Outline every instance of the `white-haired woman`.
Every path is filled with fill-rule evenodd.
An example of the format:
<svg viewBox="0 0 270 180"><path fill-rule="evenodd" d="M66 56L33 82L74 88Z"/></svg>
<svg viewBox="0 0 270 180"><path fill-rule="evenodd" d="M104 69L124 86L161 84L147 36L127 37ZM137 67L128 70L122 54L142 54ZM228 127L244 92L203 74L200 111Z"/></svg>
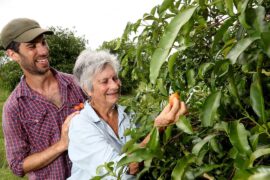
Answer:
<svg viewBox="0 0 270 180"><path fill-rule="evenodd" d="M118 77L118 72L120 68L119 62L115 56L105 51L98 51L84 50L77 58L73 72L82 89L89 96L89 100L85 102L83 111L72 119L69 131L69 136L70 140L68 150L70 158L73 164L72 167L72 171L70 179L74 179L87 180L97 175L96 170L98 166L111 161L116 162L121 159L121 148L129 139L129 137L124 136L124 131L132 126L130 118L124 111L123 107L117 104L120 94L120 89L121 83ZM167 105L160 114L154 121L154 126L159 127L164 127L175 122L179 117L179 115L186 113L187 110L184 102L180 102L176 98L172 106ZM131 163L128 167L129 174L136 174L138 171L138 163ZM144 147L149 140L149 135L139 144ZM125 175L120 179L126 179L129 177Z"/></svg>

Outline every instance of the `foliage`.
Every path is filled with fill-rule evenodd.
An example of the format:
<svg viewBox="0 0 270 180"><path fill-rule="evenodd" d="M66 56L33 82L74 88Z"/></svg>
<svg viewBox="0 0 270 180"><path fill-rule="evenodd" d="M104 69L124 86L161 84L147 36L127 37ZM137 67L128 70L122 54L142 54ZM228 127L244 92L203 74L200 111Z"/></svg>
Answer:
<svg viewBox="0 0 270 180"><path fill-rule="evenodd" d="M50 27L49 29L53 31L55 35L46 36L47 41L50 48L50 55L51 59L50 61L50 65L60 71L68 73L72 73L72 70L77 57L82 50L85 49L87 42L83 37L79 37L75 36L75 32L66 28L56 27ZM14 89L19 81L21 76L22 76L22 72L20 68L16 63L11 61L6 61L8 62L0 64L0 82L4 87L10 91ZM2 60L6 60L6 56L2 52L0 57Z"/></svg>
<svg viewBox="0 0 270 180"><path fill-rule="evenodd" d="M53 31L54 35L46 37L48 43L50 48L50 54L51 58L50 65L60 71L68 73L72 73L73 68L77 57L80 53L81 51L85 49L87 42L84 37L79 37L75 35L76 31L65 28L57 27L50 27L49 29Z"/></svg>
<svg viewBox="0 0 270 180"><path fill-rule="evenodd" d="M135 52L136 46L131 42L125 41L125 39L114 39L116 40L109 41L105 41L99 49L102 49L109 50L109 52L117 56L120 61L121 65L121 70L119 74L122 84L121 93L125 95L127 94L131 94L133 89L137 87L139 80L138 82L138 77L134 76L133 75L136 70L137 69L133 69L135 62L136 64L136 59L132 58L135 57ZM120 42L121 44L121 48L119 48Z"/></svg>
<svg viewBox="0 0 270 180"><path fill-rule="evenodd" d="M270 115L269 93L270 89L270 42L270 6L268 1L254 0L164 0L162 4L154 7L150 13L145 13L143 18L134 23L128 23L121 42L132 42L136 48L121 57L123 63L125 56L130 57L125 61L131 61L129 69L137 69L131 74L132 78L136 77L138 82L136 96L125 104L136 113L134 121L138 124L140 128L126 132L134 138L124 146L124 151L130 154L119 162L119 167L133 161L144 162L144 166L138 175L139 179L194 179L198 178L213 179L267 179L270 175L269 165ZM168 95L175 91L180 92L182 98L189 106L189 115L180 118L176 125L169 126L163 134L152 133L151 139L146 148L138 148L135 142L140 140L148 133L153 131L152 126L154 118L168 101ZM120 50L123 44L118 44Z"/></svg>
<svg viewBox="0 0 270 180"><path fill-rule="evenodd" d="M18 64L14 61L10 61L1 65L0 66L0 83L3 88L8 90L11 91L15 88L19 81L21 76L22 76L22 72Z"/></svg>

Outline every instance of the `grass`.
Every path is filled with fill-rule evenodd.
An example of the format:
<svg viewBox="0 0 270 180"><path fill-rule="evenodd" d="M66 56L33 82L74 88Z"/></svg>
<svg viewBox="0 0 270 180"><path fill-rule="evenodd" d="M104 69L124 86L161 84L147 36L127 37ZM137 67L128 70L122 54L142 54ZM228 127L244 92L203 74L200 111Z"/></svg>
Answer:
<svg viewBox="0 0 270 180"><path fill-rule="evenodd" d="M3 105L7 98L9 94L8 91L4 90L5 89L0 89L0 179L3 180L21 180L21 179L25 180L28 178L21 178L14 175L8 167L8 165L6 159L5 151L4 140L2 126L2 113Z"/></svg>

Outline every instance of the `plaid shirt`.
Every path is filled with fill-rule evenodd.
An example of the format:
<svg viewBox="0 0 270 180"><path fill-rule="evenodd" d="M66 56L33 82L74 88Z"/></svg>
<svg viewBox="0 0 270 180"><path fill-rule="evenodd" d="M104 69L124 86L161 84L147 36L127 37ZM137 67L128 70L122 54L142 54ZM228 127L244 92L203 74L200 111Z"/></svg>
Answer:
<svg viewBox="0 0 270 180"><path fill-rule="evenodd" d="M85 97L80 88L75 84L71 75L65 74L51 69L58 81L63 104L61 108L56 107L55 105L47 101L44 97L30 89L26 82L24 77L12 93L6 102L3 111L3 127L5 139L7 158L11 170L18 176L25 176L22 168L23 160L28 156L34 153L43 151L58 141L61 135L61 127L66 117L75 110L73 110L74 105L84 101ZM67 152L65 152L61 155L50 164L43 168L29 173L29 179L38 179L43 180L47 179L54 180L63 180L70 176L71 166L71 161L69 160Z"/></svg>

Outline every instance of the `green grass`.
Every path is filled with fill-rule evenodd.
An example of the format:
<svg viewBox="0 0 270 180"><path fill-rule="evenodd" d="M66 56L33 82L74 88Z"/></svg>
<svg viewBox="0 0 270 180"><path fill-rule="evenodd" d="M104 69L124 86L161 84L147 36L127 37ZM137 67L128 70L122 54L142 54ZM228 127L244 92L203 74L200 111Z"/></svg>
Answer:
<svg viewBox="0 0 270 180"><path fill-rule="evenodd" d="M2 123L2 113L3 105L9 94L6 90L0 89L0 124L1 122L0 131L0 138L3 138Z"/></svg>
<svg viewBox="0 0 270 180"><path fill-rule="evenodd" d="M12 174L12 172L6 169L4 169L0 168L0 179L3 180L22 180L26 179L24 180L28 179L26 177L24 178L17 177Z"/></svg>
<svg viewBox="0 0 270 180"><path fill-rule="evenodd" d="M2 113L3 105L7 98L9 94L8 91L1 89L0 90L0 179L3 180L17 180L24 179L26 180L28 178L21 178L14 175L8 167L8 165L6 159L5 151L4 140L2 126Z"/></svg>

